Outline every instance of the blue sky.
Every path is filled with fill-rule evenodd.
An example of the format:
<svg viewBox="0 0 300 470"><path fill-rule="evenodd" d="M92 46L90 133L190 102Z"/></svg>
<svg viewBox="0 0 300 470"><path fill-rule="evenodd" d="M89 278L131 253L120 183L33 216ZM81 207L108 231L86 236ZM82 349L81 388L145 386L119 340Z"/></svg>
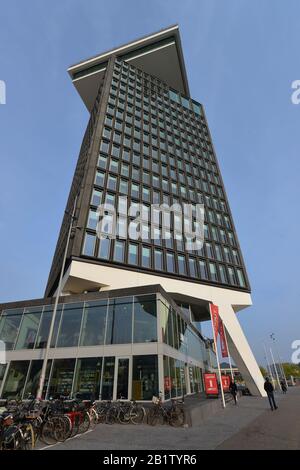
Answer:
<svg viewBox="0 0 300 470"><path fill-rule="evenodd" d="M253 289L253 306L238 316L258 360L263 363L262 341L273 331L278 339L278 346L284 360L290 360L292 340L300 338L299 299L299 193L300 107L291 103L291 82L300 78L299 57L300 30L299 25L299 2L272 0L146 0L53 0L49 2L37 0L11 0L1 4L0 51L0 80L5 80L7 88L7 105L0 105L0 302L39 297L43 294L69 189L88 115L66 72L68 65L175 23L179 23L192 98L204 104Z"/></svg>

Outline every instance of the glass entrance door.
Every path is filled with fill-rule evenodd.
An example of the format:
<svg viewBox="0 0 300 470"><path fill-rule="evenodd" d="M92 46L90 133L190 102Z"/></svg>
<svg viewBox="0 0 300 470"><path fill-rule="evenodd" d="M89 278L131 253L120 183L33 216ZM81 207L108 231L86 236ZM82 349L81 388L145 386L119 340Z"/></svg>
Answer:
<svg viewBox="0 0 300 470"><path fill-rule="evenodd" d="M127 400L130 396L130 372L131 374L130 367L130 358L126 357L116 357L115 378L114 395L114 399L123 399Z"/></svg>

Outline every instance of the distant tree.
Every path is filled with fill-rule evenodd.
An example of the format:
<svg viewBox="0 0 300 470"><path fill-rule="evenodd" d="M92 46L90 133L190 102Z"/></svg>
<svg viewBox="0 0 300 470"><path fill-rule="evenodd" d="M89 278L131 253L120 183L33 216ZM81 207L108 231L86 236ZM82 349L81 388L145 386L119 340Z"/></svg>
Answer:
<svg viewBox="0 0 300 470"><path fill-rule="evenodd" d="M283 363L283 368L286 376L288 379L291 375L294 377L299 377L300 379L300 366L296 364L290 363Z"/></svg>

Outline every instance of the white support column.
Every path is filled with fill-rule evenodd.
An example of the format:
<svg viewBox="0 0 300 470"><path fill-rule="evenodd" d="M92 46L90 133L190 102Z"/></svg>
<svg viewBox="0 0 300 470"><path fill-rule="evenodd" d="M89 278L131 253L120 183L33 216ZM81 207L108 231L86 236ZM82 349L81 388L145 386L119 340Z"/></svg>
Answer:
<svg viewBox="0 0 300 470"><path fill-rule="evenodd" d="M227 304L228 305L219 305L219 313L226 329L228 343L231 355L240 372L243 377L248 388L253 395L266 396L266 393L264 389L264 381L258 365L246 338L240 325L236 314L231 306Z"/></svg>

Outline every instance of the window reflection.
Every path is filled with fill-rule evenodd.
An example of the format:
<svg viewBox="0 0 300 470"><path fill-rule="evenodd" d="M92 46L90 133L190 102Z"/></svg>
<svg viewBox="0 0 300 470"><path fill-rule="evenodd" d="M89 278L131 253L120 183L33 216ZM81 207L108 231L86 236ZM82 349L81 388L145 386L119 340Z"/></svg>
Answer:
<svg viewBox="0 0 300 470"><path fill-rule="evenodd" d="M18 338L15 349L33 349L34 347L36 337L38 329L41 316L41 312L42 308L41 307L33 308L35 307L29 309L25 309L19 333Z"/></svg>
<svg viewBox="0 0 300 470"><path fill-rule="evenodd" d="M83 303L76 304L65 304L64 307L62 319L58 338L57 347L73 347L78 345L82 315Z"/></svg>
<svg viewBox="0 0 300 470"><path fill-rule="evenodd" d="M157 323L156 300L156 295L151 295L149 296L142 296L134 298L134 337L133 341L136 343L141 342L153 342L157 341Z"/></svg>
<svg viewBox="0 0 300 470"><path fill-rule="evenodd" d="M107 311L107 301L87 302L85 305L82 327L80 342L80 346L85 346L100 345L104 344L105 332L106 317Z"/></svg>
<svg viewBox="0 0 300 470"><path fill-rule="evenodd" d="M19 326L21 322L23 309L15 309L13 310L4 311L0 320L0 339L4 342L6 346L6 350L12 350L14 346L18 332Z"/></svg>
<svg viewBox="0 0 300 470"><path fill-rule="evenodd" d="M50 397L54 397L62 395L64 396L68 396L71 394L73 379L75 363L75 359L60 359L58 360L54 360L53 368L50 381L50 385L48 395Z"/></svg>
<svg viewBox="0 0 300 470"><path fill-rule="evenodd" d="M6 399L17 399L15 398L22 399L23 390L25 383L29 365L29 361L12 361L10 364L8 373L4 387L3 394L2 392L2 397Z"/></svg>
<svg viewBox="0 0 300 470"><path fill-rule="evenodd" d="M123 344L132 342L132 315L133 297L123 297L125 298L110 299L109 303L108 314L107 327L106 340L106 344Z"/></svg>
<svg viewBox="0 0 300 470"><path fill-rule="evenodd" d="M133 371L132 394L134 400L151 400L154 395L157 396L159 392L158 387L158 367L157 356L151 355L143 356L133 356Z"/></svg>
<svg viewBox="0 0 300 470"><path fill-rule="evenodd" d="M102 367L102 358L82 358L77 361L73 395L78 397L82 399L95 400L99 398L100 386L101 373Z"/></svg>

